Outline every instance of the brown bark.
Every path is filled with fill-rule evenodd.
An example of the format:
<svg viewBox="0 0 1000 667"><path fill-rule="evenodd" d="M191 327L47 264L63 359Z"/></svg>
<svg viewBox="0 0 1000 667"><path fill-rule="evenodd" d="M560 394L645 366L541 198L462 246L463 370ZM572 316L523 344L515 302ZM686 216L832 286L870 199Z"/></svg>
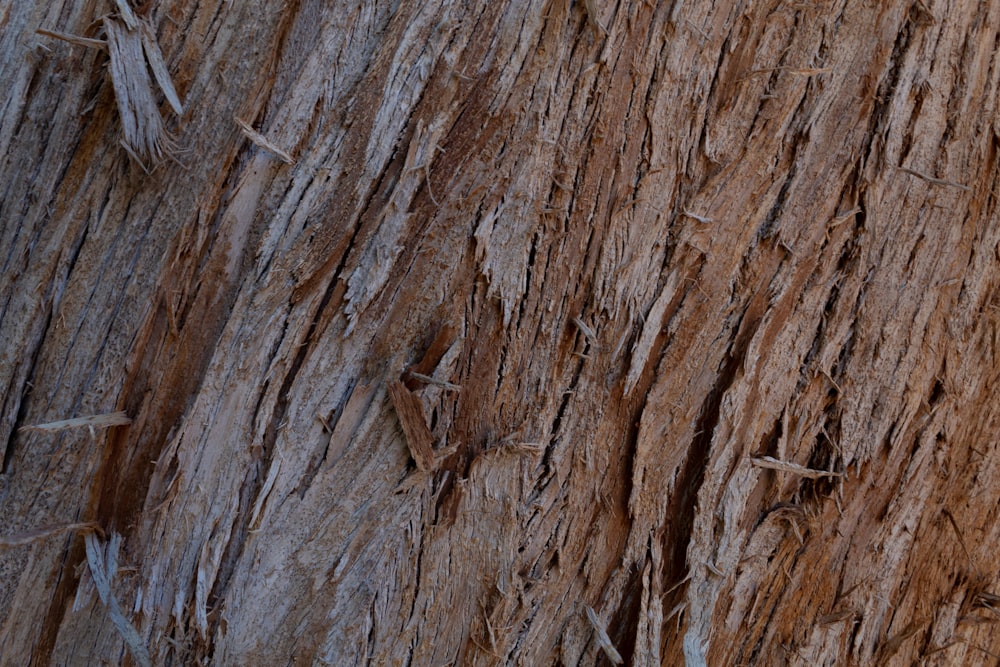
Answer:
<svg viewBox="0 0 1000 667"><path fill-rule="evenodd" d="M620 657L629 664L984 664L1000 653L997 619L998 360L997 67L1000 5L967 0L788 2L420 2L378 3L177 1L132 5L152 29L184 112L155 90L178 152L147 175L137 162L171 143L122 149L122 95L100 48L35 33L37 29L103 40L113 4L0 2L2 201L0 205L0 662L13 664L170 664L592 664Z"/></svg>

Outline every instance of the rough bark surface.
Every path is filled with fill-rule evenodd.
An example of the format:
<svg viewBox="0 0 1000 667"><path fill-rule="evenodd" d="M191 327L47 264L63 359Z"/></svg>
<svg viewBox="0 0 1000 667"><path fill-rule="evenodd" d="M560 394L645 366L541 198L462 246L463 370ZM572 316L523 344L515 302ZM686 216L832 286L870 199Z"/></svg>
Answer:
<svg viewBox="0 0 1000 667"><path fill-rule="evenodd" d="M998 128L1000 4L975 0L586 2L165 0L132 7L150 24L184 108L181 117L162 116L179 150L147 175L120 145L121 124L105 51L37 34L38 29L102 39L101 17L121 9L102 1L4 2L0 2L0 189L0 662L11 665L142 664L146 650L153 664L595 664L619 654L632 665L943 665L994 662L1000 654L997 489L1000 482ZM86 423L39 430L20 427L123 411L132 424Z"/></svg>

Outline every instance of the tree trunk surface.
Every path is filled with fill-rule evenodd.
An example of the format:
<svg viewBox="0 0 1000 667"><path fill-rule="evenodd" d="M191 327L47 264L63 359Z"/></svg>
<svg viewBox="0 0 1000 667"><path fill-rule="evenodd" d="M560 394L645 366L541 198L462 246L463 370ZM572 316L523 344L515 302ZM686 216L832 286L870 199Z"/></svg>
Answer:
<svg viewBox="0 0 1000 667"><path fill-rule="evenodd" d="M998 131L1000 4L971 0L675 1L167 1L133 5L94 0L2 3L0 9L2 202L0 206L0 661L5 665L581 664L738 665L995 664L1000 654L997 493L1000 482Z"/></svg>

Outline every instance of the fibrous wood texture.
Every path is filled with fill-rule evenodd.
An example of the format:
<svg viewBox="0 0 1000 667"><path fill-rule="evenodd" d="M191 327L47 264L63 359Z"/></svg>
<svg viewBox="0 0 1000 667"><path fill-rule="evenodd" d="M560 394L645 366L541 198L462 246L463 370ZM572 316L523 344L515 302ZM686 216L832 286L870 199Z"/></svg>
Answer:
<svg viewBox="0 0 1000 667"><path fill-rule="evenodd" d="M36 29L97 40L124 2L0 2L2 201L0 205L0 653L4 664L297 664L592 664L619 658L630 664L980 664L1000 654L997 623L998 345L997 87L1000 5L969 0L604 2L600 1L241 2L185 0L131 5L150 30L184 111L162 119L178 150L147 175L121 147L122 122L105 51L35 33Z"/></svg>

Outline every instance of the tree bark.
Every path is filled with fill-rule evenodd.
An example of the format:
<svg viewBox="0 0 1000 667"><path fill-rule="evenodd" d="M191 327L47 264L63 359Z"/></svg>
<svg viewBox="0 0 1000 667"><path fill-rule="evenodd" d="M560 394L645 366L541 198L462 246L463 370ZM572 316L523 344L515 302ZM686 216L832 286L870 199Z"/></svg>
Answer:
<svg viewBox="0 0 1000 667"><path fill-rule="evenodd" d="M2 201L0 205L0 660L5 664L608 664L986 664L1000 655L996 499L1000 462L997 82L1000 5L972 0L568 2L241 2L186 0L131 5L153 41L141 42L122 2L0 2ZM142 73L161 107L155 120L120 86L122 62ZM142 116L154 123L148 145L129 140ZM156 74L158 48L170 81Z"/></svg>

